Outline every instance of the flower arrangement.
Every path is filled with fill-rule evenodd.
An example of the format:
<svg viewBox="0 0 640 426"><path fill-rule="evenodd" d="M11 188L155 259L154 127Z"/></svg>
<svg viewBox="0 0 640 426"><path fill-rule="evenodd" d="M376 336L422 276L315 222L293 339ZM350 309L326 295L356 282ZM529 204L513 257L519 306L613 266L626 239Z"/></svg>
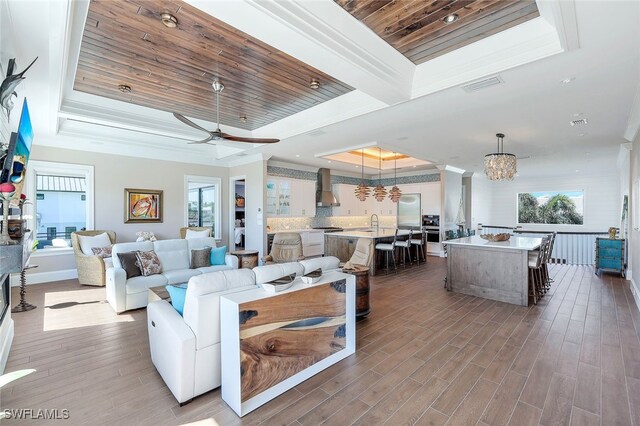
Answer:
<svg viewBox="0 0 640 426"><path fill-rule="evenodd" d="M9 183L0 184L0 198L2 201L2 232L0 235L0 245L7 245L16 243L9 238L8 231L8 222L9 206L10 202L14 197L16 188L13 184Z"/></svg>

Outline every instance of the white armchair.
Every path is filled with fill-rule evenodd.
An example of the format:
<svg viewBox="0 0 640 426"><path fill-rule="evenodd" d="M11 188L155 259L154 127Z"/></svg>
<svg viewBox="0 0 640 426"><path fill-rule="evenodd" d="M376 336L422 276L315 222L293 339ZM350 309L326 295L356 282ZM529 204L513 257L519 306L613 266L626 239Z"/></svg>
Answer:
<svg viewBox="0 0 640 426"><path fill-rule="evenodd" d="M158 301L150 303L147 307L147 315L151 360L178 402L182 405L199 395L221 386L220 355L220 297L227 294L256 289L255 274L249 269L241 269L207 273L192 277L188 283L184 308L182 317L167 301Z"/></svg>

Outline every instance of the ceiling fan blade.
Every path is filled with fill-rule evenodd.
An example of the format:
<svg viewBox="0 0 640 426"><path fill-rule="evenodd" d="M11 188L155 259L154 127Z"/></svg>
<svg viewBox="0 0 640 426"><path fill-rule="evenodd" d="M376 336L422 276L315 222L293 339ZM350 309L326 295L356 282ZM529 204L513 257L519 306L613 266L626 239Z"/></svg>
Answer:
<svg viewBox="0 0 640 426"><path fill-rule="evenodd" d="M189 144L208 144L214 137L214 135L210 134L207 138L200 141L195 141L187 143ZM212 144L210 145L214 145L216 144Z"/></svg>
<svg viewBox="0 0 640 426"><path fill-rule="evenodd" d="M185 124L196 129L209 133L210 133L210 131L200 126L188 119L184 116L178 113L173 113L174 117L176 118Z"/></svg>
<svg viewBox="0 0 640 426"><path fill-rule="evenodd" d="M221 137L227 140L237 142L255 143L260 144L265 144L276 143L280 141L279 139L259 138L239 137L231 135L225 133L221 133Z"/></svg>

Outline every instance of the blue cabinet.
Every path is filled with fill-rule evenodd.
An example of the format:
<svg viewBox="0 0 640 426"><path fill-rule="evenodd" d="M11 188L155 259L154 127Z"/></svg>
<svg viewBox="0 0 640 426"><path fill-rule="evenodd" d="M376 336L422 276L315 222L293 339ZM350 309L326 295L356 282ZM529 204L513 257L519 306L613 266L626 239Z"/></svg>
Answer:
<svg viewBox="0 0 640 426"><path fill-rule="evenodd" d="M616 239L602 238L598 237L596 240L596 265L595 263L596 274L599 274L602 269L618 272L624 277L625 271L625 239Z"/></svg>

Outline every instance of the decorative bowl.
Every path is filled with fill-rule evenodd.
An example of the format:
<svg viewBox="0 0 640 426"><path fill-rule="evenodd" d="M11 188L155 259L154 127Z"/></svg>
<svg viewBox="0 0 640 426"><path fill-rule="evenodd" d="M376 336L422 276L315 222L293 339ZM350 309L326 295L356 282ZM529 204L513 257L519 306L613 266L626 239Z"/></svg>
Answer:
<svg viewBox="0 0 640 426"><path fill-rule="evenodd" d="M263 289L268 292L273 293L282 291L290 288L293 284L296 277L295 274L290 274L267 283L260 284Z"/></svg>
<svg viewBox="0 0 640 426"><path fill-rule="evenodd" d="M509 240L511 235L508 233L500 233L496 234L483 234L479 236L484 239L492 242L496 242L505 241Z"/></svg>
<svg viewBox="0 0 640 426"><path fill-rule="evenodd" d="M306 284L312 284L316 283L321 279L322 275L322 271L321 269L317 269L308 273L301 277L302 282Z"/></svg>

